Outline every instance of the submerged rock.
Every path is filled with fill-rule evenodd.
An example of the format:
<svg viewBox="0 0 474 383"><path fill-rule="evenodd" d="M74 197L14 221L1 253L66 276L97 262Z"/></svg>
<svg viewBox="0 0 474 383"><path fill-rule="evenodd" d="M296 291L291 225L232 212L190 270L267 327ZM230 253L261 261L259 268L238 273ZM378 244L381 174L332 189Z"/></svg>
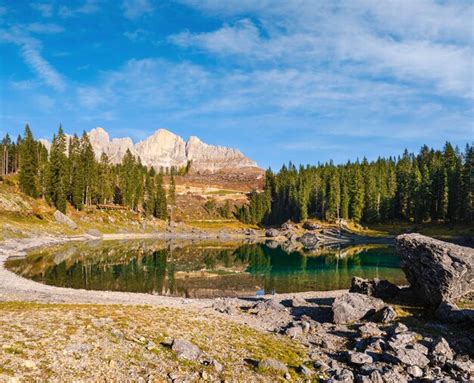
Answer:
<svg viewBox="0 0 474 383"><path fill-rule="evenodd" d="M409 283L425 303L436 306L442 302L458 298L474 290L474 249L460 246L438 240L418 234L406 234L396 237L397 248L401 256L401 266Z"/></svg>
<svg viewBox="0 0 474 383"><path fill-rule="evenodd" d="M335 299L332 306L333 316L334 323L339 324L353 322L364 318L374 314L384 307L384 302L380 299L356 293L347 293Z"/></svg>
<svg viewBox="0 0 474 383"><path fill-rule="evenodd" d="M315 234L307 232L297 239L297 241L301 243L307 249L312 249L316 247L320 241L318 236Z"/></svg>

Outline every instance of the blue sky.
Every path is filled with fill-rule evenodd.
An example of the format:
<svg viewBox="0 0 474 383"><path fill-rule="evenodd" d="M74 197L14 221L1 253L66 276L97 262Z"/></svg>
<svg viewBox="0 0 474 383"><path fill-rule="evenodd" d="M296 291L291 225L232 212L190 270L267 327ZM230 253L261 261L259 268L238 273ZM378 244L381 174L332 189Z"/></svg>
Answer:
<svg viewBox="0 0 474 383"><path fill-rule="evenodd" d="M114 137L130 136L136 142L159 128L166 128L184 137L196 135L208 143L237 147L264 167L279 168L283 162L310 163L332 159L339 162L357 158L400 154L404 148L415 151L423 144L440 147L448 140L462 147L473 140L473 28L474 6L472 1L378 0L327 1L307 0L226 0L197 0L163 1L142 0L104 1L84 0L70 1L0 0L0 134L18 135L28 121L36 137L51 137L61 122L69 134L102 126Z"/></svg>

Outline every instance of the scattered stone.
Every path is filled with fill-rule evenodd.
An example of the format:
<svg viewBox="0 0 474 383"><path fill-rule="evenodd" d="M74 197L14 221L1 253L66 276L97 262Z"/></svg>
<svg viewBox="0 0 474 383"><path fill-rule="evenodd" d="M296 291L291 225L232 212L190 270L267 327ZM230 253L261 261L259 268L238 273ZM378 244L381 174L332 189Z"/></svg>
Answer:
<svg viewBox="0 0 474 383"><path fill-rule="evenodd" d="M321 226L315 223L307 221L308 222L304 222L303 227L304 229L312 231L317 230L321 228Z"/></svg>
<svg viewBox="0 0 474 383"><path fill-rule="evenodd" d="M231 315L239 313L238 312L237 303L235 299L231 298L216 298L212 306L213 309L219 312L224 313Z"/></svg>
<svg viewBox="0 0 474 383"><path fill-rule="evenodd" d="M431 350L432 355L435 362L443 364L448 360L452 360L454 358L454 354L448 342L442 337L440 337L434 341Z"/></svg>
<svg viewBox="0 0 474 383"><path fill-rule="evenodd" d="M453 302L443 301L438 307L435 313L436 318L446 323L460 323L469 322L474 323L474 310L470 309L461 309L456 306Z"/></svg>
<svg viewBox="0 0 474 383"><path fill-rule="evenodd" d="M302 244L303 244L304 248L310 250L310 249L314 249L318 244L319 240L319 238L316 234L307 232L300 237L296 240Z"/></svg>
<svg viewBox="0 0 474 383"><path fill-rule="evenodd" d="M74 354L83 354L87 353L92 350L92 346L88 344L76 343L67 346L64 350L65 353Z"/></svg>
<svg viewBox="0 0 474 383"><path fill-rule="evenodd" d="M354 381L354 375L352 371L348 369L343 369L334 376L327 380L327 383L353 383Z"/></svg>
<svg viewBox="0 0 474 383"><path fill-rule="evenodd" d="M111 331L112 335L113 335L119 339L123 339L124 337L124 336L123 332L118 329L114 328Z"/></svg>
<svg viewBox="0 0 474 383"><path fill-rule="evenodd" d="M212 365L214 369L217 373L220 373L224 370L224 366L219 362L217 360L213 359L211 362Z"/></svg>
<svg viewBox="0 0 474 383"><path fill-rule="evenodd" d="M424 376L423 375L423 370L418 366L408 366L406 370L410 375L416 378Z"/></svg>
<svg viewBox="0 0 474 383"><path fill-rule="evenodd" d="M277 301L272 299L267 299L269 300L260 301L254 305L254 306L249 309L249 313L255 314L258 315L263 315L274 312L287 312L287 310L282 304Z"/></svg>
<svg viewBox="0 0 474 383"><path fill-rule="evenodd" d="M369 364L373 362L373 358L369 355L365 353L359 352L349 352L348 355L348 360L350 363L360 365Z"/></svg>
<svg viewBox="0 0 474 383"><path fill-rule="evenodd" d="M265 370L271 370L283 373L289 372L287 366L283 363L277 360L270 358L263 360L259 362L259 368L261 368Z"/></svg>
<svg viewBox="0 0 474 383"><path fill-rule="evenodd" d="M374 319L378 322L385 323L389 323L393 321L398 317L397 313L393 307L391 306L386 306L380 311L374 315Z"/></svg>
<svg viewBox="0 0 474 383"><path fill-rule="evenodd" d="M297 325L296 326L287 328L285 332L288 337L294 338L302 335L303 334L303 330L301 326Z"/></svg>
<svg viewBox="0 0 474 383"><path fill-rule="evenodd" d="M417 350L412 348L400 347L394 350L395 356L398 360L400 362L408 366L415 366L424 367L428 365L430 361L425 355Z"/></svg>
<svg viewBox="0 0 474 383"><path fill-rule="evenodd" d="M276 229L267 229L265 233L265 236L271 238L277 237L281 235L280 231Z"/></svg>
<svg viewBox="0 0 474 383"><path fill-rule="evenodd" d="M437 307L442 302L458 298L474 290L474 249L437 240L418 234L406 234L396 237L397 248L401 256L401 266L409 283L424 302Z"/></svg>
<svg viewBox="0 0 474 383"><path fill-rule="evenodd" d="M367 322L367 323L359 327L359 331L362 337L376 337L384 335L384 331L380 330L376 324L372 322Z"/></svg>
<svg viewBox="0 0 474 383"><path fill-rule="evenodd" d="M353 277L351 282L351 286L349 292L358 293L376 297L377 298L385 299L389 299L394 297L398 295L400 288L397 286L386 280L380 280L376 278L372 280L369 280L358 277Z"/></svg>
<svg viewBox="0 0 474 383"><path fill-rule="evenodd" d="M290 231L295 229L295 224L291 221L289 220L281 225L281 230L290 230Z"/></svg>
<svg viewBox="0 0 474 383"><path fill-rule="evenodd" d="M64 225L68 226L71 230L76 230L78 227L76 223L70 218L58 210L57 209L54 213L54 217L56 221L57 222Z"/></svg>
<svg viewBox="0 0 474 383"><path fill-rule="evenodd" d="M402 323L399 322L395 324L395 325L388 329L388 333L391 335L407 332L408 331L408 327Z"/></svg>
<svg viewBox="0 0 474 383"><path fill-rule="evenodd" d="M200 349L192 343L182 339L174 339L171 346L172 350L176 352L177 357L180 359L186 359L184 360L194 361L198 360L202 353Z"/></svg>
<svg viewBox="0 0 474 383"><path fill-rule="evenodd" d="M335 299L332 305L333 316L333 320L336 324L353 322L362 319L375 313L384 307L384 302L380 299L356 293L346 293Z"/></svg>

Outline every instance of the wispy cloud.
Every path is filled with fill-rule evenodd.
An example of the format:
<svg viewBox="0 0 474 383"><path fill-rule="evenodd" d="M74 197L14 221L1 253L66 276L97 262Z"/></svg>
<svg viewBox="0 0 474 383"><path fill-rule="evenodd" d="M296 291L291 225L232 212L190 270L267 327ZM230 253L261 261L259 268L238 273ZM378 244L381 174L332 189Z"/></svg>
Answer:
<svg viewBox="0 0 474 383"><path fill-rule="evenodd" d="M58 10L58 15L65 18L72 17L80 15L90 15L98 12L100 8L97 0L86 0L83 4L77 7L64 6L60 6Z"/></svg>
<svg viewBox="0 0 474 383"><path fill-rule="evenodd" d="M60 33L64 31L63 27L59 25L51 23L42 23L34 22L36 23L31 23L25 26L25 30L26 30L33 33L44 34L53 34Z"/></svg>
<svg viewBox="0 0 474 383"><path fill-rule="evenodd" d="M33 3L31 4L30 4L32 8L38 11L44 17L52 17L54 9L52 4L48 3Z"/></svg>
<svg viewBox="0 0 474 383"><path fill-rule="evenodd" d="M316 70L327 62L336 71L358 77L362 76L376 78L391 76L402 82L410 82L438 95L447 93L463 97L472 97L473 85L472 61L474 36L472 31L473 7L468 0L442 4L423 0L401 4L394 1L381 2L369 0L360 0L341 6L332 6L328 3L308 1L280 2L265 1L229 1L224 3L210 0L189 0L184 3L210 13L235 17L253 15L253 21L245 17L231 25L227 24L214 31L196 33L185 31L170 37L168 41L185 48L197 48L219 56L237 55L242 57L241 63L246 65L273 64L298 69L302 67Z"/></svg>
<svg viewBox="0 0 474 383"><path fill-rule="evenodd" d="M137 19L142 16L153 11L153 7L149 0L123 0L122 5L122 9L125 17L131 20Z"/></svg>
<svg viewBox="0 0 474 383"><path fill-rule="evenodd" d="M37 75L41 79L48 85L58 91L63 91L66 87L65 80L56 70L41 54L41 45L40 41L27 35L26 32L16 27L9 30L0 30L0 42L5 42L12 43L19 46L21 55L24 60Z"/></svg>
<svg viewBox="0 0 474 383"><path fill-rule="evenodd" d="M124 36L131 41L137 42L141 41L145 41L149 36L149 32L141 28L139 28L132 31L127 31L123 33Z"/></svg>

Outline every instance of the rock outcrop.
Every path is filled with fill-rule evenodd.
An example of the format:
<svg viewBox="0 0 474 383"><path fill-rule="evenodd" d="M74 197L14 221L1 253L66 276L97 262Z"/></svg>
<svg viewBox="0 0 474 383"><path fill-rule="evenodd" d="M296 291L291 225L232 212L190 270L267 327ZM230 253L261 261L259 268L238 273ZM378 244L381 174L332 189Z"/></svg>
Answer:
<svg viewBox="0 0 474 383"><path fill-rule="evenodd" d="M56 221L57 222L64 225L68 226L70 229L75 230L78 228L77 224L70 218L58 210L56 210L54 214L54 217Z"/></svg>
<svg viewBox="0 0 474 383"><path fill-rule="evenodd" d="M456 299L474 290L474 249L451 244L418 234L406 234L396 237L397 248L401 256L401 266L409 283L422 300L429 305L438 306L441 302Z"/></svg>
<svg viewBox="0 0 474 383"><path fill-rule="evenodd" d="M204 173L214 173L220 171L236 171L248 168L259 169L256 163L236 149L206 144L193 135L186 142L179 136L165 129L159 129L152 135L144 140L134 144L130 138L111 138L101 126L91 130L88 135L97 159L104 153L109 157L110 162L119 164L128 149L135 156L140 158L142 163L155 169L175 167L184 167L190 164L193 171ZM49 150L51 145L48 140L40 139L44 146ZM71 137L66 135L68 139Z"/></svg>
<svg viewBox="0 0 474 383"><path fill-rule="evenodd" d="M334 323L338 324L354 322L373 315L385 306L384 302L380 299L356 293L346 293L341 296L336 298L332 304L333 318Z"/></svg>

